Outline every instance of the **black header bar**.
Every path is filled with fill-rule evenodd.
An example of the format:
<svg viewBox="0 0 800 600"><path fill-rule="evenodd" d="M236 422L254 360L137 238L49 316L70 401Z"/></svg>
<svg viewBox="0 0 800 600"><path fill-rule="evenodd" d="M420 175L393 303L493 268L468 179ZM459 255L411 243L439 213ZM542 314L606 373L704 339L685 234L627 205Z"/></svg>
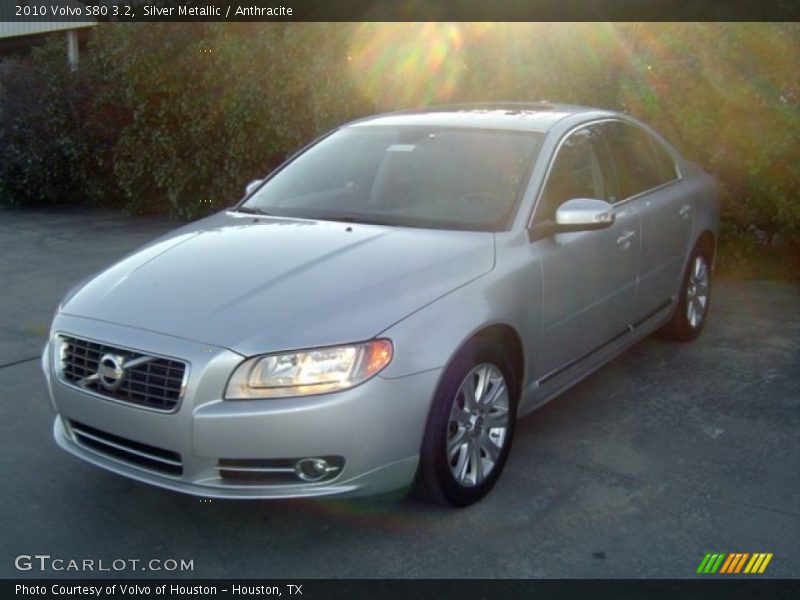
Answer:
<svg viewBox="0 0 800 600"><path fill-rule="evenodd" d="M800 21L800 2L794 0L434 0L79 0L4 0L0 4L0 21L17 22L90 21L153 22L232 21L325 21L329 22L376 21L646 21Z"/></svg>

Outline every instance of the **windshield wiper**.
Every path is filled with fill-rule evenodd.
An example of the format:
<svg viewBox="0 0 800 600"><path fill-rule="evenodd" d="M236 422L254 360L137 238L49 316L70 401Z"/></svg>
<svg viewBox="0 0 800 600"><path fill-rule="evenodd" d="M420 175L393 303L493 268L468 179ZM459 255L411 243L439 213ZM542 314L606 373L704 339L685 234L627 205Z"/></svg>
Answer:
<svg viewBox="0 0 800 600"><path fill-rule="evenodd" d="M344 214L328 214L317 216L308 217L316 220L335 221L358 224L366 224L390 226L395 225L391 220L374 218L367 215L362 215L348 213Z"/></svg>
<svg viewBox="0 0 800 600"><path fill-rule="evenodd" d="M248 214L254 214L268 216L276 216L271 213L260 208L256 207L249 207L243 206L238 208L234 209L236 213L237 212Z"/></svg>
<svg viewBox="0 0 800 600"><path fill-rule="evenodd" d="M392 220L374 218L367 215L362 215L350 213L319 213L298 211L297 214L291 213L284 215L290 218L294 218L325 221L337 221L358 224L366 224L390 226L396 225ZM241 213L268 216L279 216L258 207L243 206L233 210Z"/></svg>

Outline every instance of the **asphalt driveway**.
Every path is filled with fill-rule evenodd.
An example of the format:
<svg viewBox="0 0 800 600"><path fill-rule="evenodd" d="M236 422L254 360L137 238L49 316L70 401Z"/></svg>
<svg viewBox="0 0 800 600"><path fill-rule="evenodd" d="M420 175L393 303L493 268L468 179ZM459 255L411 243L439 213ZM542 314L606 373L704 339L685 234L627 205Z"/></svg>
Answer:
<svg viewBox="0 0 800 600"><path fill-rule="evenodd" d="M110 212L25 212L0 209L0 464L2 532L0 539L0 577L89 576L93 573L16 571L13 558L22 554L45 554L64 559L191 559L195 570L170 576L289 578L333 577L466 578L501 577L691 577L707 552L771 552L775 555L762 577L798 577L800 567L800 287L782 283L717 280L707 329L697 342L688 346L647 339L520 424L511 457L498 486L486 500L466 510L444 510L412 500L304 501L204 501L136 483L78 461L57 448L51 438L52 411L47 401L38 359L56 303L74 283L177 224L161 221L125 218ZM135 570L94 575L142 576Z"/></svg>

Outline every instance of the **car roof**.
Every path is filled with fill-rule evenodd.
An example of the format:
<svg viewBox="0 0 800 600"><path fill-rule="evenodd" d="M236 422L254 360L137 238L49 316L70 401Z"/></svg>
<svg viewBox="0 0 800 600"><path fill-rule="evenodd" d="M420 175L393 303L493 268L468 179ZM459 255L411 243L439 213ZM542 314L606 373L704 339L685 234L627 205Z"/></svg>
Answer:
<svg viewBox="0 0 800 600"><path fill-rule="evenodd" d="M348 123L348 127L392 126L424 126L493 129L539 132L547 132L559 122L568 117L577 116L585 117L586 120L617 115L614 111L575 105L540 102L531 103L513 102L457 104L436 106L376 115Z"/></svg>

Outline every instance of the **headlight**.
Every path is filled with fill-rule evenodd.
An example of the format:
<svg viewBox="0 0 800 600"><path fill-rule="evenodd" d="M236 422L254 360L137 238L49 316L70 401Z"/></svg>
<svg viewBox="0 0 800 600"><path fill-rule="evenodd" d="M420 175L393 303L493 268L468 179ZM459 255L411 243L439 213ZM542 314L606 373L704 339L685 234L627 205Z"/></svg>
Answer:
<svg viewBox="0 0 800 600"><path fill-rule="evenodd" d="M392 358L393 348L390 340L380 339L357 344L306 350L296 352L258 356L244 361L234 372L227 386L225 394L226 399L275 398L321 394L350 388L372 377L388 365Z"/></svg>

